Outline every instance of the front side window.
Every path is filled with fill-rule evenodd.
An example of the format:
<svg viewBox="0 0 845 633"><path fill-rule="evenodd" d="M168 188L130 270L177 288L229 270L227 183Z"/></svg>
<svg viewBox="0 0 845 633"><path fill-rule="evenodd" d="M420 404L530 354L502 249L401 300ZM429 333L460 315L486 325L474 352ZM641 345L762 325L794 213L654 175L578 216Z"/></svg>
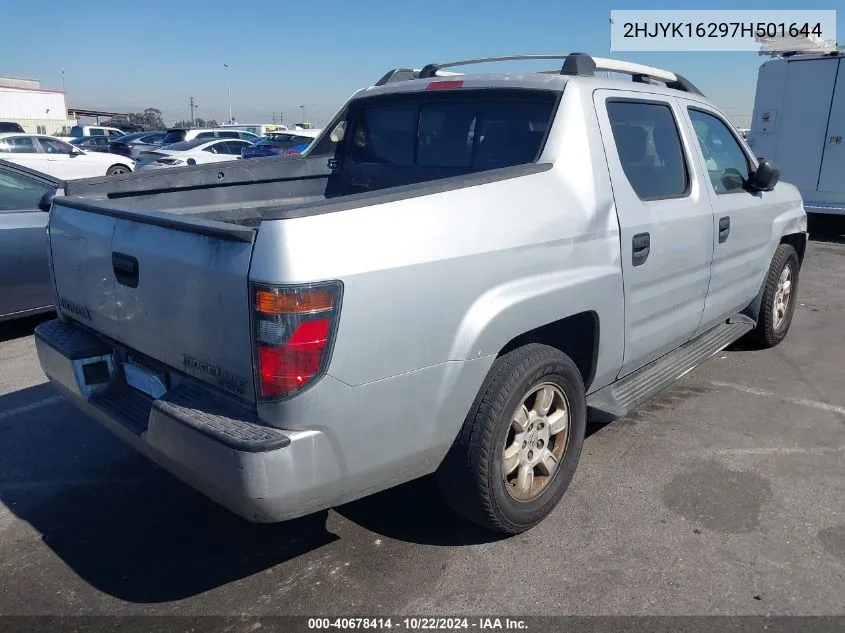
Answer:
<svg viewBox="0 0 845 633"><path fill-rule="evenodd" d="M743 191L749 177L751 167L747 156L726 124L716 116L701 110L689 108L689 115L706 164L707 171L716 194L733 193Z"/></svg>
<svg viewBox="0 0 845 633"><path fill-rule="evenodd" d="M640 200L650 200L685 196L689 188L689 179L687 167L676 122L670 107L667 103L614 100L606 102L613 137L624 173Z"/></svg>
<svg viewBox="0 0 845 633"><path fill-rule="evenodd" d="M251 145L248 141L235 140L231 140L224 143L225 151L227 154L240 156L243 149Z"/></svg>
<svg viewBox="0 0 845 633"><path fill-rule="evenodd" d="M58 140L44 137L40 137L38 140L44 152L50 154L68 154L73 151L73 147L70 145Z"/></svg>

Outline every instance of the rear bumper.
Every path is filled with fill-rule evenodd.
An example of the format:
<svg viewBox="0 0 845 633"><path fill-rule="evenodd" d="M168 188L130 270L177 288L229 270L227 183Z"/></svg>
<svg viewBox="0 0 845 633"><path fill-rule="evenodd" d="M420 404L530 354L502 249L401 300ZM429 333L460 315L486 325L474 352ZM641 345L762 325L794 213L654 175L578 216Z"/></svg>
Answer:
<svg viewBox="0 0 845 633"><path fill-rule="evenodd" d="M189 384L176 386L159 399L154 399L127 385L112 349L101 340L72 325L53 320L37 326L35 339L38 357L43 371L58 390L76 406L161 466L212 499L248 520L259 522L282 521L330 507L338 496L342 479L335 455L325 435L318 431L283 432L260 424L252 412L223 401L207 389Z"/></svg>

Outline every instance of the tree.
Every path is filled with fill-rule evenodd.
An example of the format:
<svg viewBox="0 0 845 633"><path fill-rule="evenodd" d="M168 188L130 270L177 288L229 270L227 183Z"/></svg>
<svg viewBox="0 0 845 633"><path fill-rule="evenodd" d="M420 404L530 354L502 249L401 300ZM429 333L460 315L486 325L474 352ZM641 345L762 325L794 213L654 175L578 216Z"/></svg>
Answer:
<svg viewBox="0 0 845 633"><path fill-rule="evenodd" d="M196 118L193 124L187 120L181 120L176 122L172 127L179 128L188 128L192 127L205 128L214 128L219 127L219 123L215 119L207 120L200 118Z"/></svg>
<svg viewBox="0 0 845 633"><path fill-rule="evenodd" d="M162 117L162 113L159 109L150 107L145 109L142 113L132 113L128 114L128 119L130 123L143 126L145 130L165 130L167 127Z"/></svg>

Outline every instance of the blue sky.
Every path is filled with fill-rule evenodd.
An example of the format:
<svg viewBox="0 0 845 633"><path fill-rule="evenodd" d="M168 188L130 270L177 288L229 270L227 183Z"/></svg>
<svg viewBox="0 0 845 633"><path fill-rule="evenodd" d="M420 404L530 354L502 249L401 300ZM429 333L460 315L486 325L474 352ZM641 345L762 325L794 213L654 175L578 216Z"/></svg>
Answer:
<svg viewBox="0 0 845 633"><path fill-rule="evenodd" d="M31 28L6 28L0 42L0 75L41 79L43 87L61 89L63 67L70 105L98 109L138 110L148 106L159 107L170 121L188 117L188 97L193 96L199 105L195 116L224 120L227 116L226 62L230 65L233 113L240 122L270 122L271 114L283 111L287 123L299 119L304 104L307 118L322 124L355 89L372 84L390 68L472 57L526 53L562 53L581 51L608 57L610 9L681 9L676 2L645 1L634 4L604 0L569 2L562 0L503 1L323 0L316 2L205 1L193 0L130 2L31 0L4 0L4 14ZM733 118L750 115L758 66L765 60L754 53L617 53L613 57L666 68L685 75ZM711 1L682 8L721 9L836 9L837 2L821 1L805 6L793 0L742 3ZM844 11L838 17L837 32L845 34Z"/></svg>

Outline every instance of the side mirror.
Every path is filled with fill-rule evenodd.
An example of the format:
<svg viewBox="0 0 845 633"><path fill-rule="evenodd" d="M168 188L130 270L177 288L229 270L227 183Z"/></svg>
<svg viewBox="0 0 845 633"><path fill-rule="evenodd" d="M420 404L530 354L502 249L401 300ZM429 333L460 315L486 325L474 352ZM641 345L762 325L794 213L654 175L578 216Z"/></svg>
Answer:
<svg viewBox="0 0 845 633"><path fill-rule="evenodd" d="M45 193L41 198L38 205L39 210L46 212L49 212L56 194L54 190Z"/></svg>
<svg viewBox="0 0 845 633"><path fill-rule="evenodd" d="M70 151L69 156L74 157L82 155L86 152L78 148L75 147Z"/></svg>
<svg viewBox="0 0 845 633"><path fill-rule="evenodd" d="M756 191L771 191L775 186L779 180L780 170L773 165L769 160L762 159L759 164L757 169L751 174L748 184L749 188Z"/></svg>

